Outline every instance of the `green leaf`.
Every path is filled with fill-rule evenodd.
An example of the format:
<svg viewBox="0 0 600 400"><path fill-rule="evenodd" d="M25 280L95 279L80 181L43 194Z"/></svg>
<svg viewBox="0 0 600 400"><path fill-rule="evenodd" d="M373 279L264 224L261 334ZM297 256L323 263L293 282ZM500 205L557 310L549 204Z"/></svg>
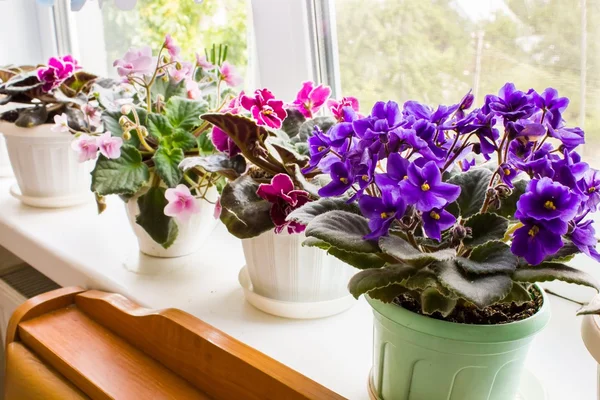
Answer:
<svg viewBox="0 0 600 400"><path fill-rule="evenodd" d="M503 238L508 228L509 220L494 213L485 213L483 214L476 214L467 220L465 222L464 226L471 228L472 232L471 237L463 240L464 244L472 247L481 245L492 240L499 240Z"/></svg>
<svg viewBox="0 0 600 400"><path fill-rule="evenodd" d="M151 89L151 94L153 102L156 102L158 94L162 96L164 102L168 102L171 98L176 96L183 97L187 97L187 91L185 81L176 82L170 79L165 79L159 78L155 80L155 81Z"/></svg>
<svg viewBox="0 0 600 400"><path fill-rule="evenodd" d="M397 259L413 265L417 267L422 267L425 265L434 261L438 261L450 259L456 256L456 252L455 249L445 249L429 253L425 253L415 248L405 240L397 236L388 236L379 238L379 246L383 252Z"/></svg>
<svg viewBox="0 0 600 400"><path fill-rule="evenodd" d="M358 253L346 251L333 247L327 243L313 237L309 237L301 244L304 246L321 248L340 260L358 269L363 269L380 268L386 263L377 254L367 253Z"/></svg>
<svg viewBox="0 0 600 400"><path fill-rule="evenodd" d="M160 139L164 136L168 136L174 133L174 129L169 122L167 118L163 115L154 113L148 115L147 127L149 134L158 139Z"/></svg>
<svg viewBox="0 0 600 400"><path fill-rule="evenodd" d="M495 212L499 215L507 218L514 221L515 219L514 215L516 211L516 204L521 196L525 191L528 181L523 179L513 182L514 187L510 196L506 199L502 199L500 203L500 208Z"/></svg>
<svg viewBox="0 0 600 400"><path fill-rule="evenodd" d="M154 241L166 249L172 245L177 237L178 233L178 228L174 219L164 214L164 209L168 202L165 197L165 188L159 187L151 187L145 194L139 197L137 201L141 213L136 217L136 221L150 236Z"/></svg>
<svg viewBox="0 0 600 400"><path fill-rule="evenodd" d="M402 294L411 292L406 288L400 284L391 284L384 287L374 289L368 292L369 297L380 301L384 303L389 303L393 302L396 298Z"/></svg>
<svg viewBox="0 0 600 400"><path fill-rule="evenodd" d="M174 148L178 148L184 151L188 150L195 147L197 144L196 136L195 138L190 132L184 131L178 129L173 135L169 137L169 145Z"/></svg>
<svg viewBox="0 0 600 400"><path fill-rule="evenodd" d="M101 154L92 173L92 190L102 196L112 194L132 195L145 185L147 185L150 175L148 168L142 161L141 153L134 147L130 145L124 145L121 149L121 156L117 159L108 159Z"/></svg>
<svg viewBox="0 0 600 400"><path fill-rule="evenodd" d="M350 212L338 210L334 210L315 217L307 227L305 233L307 237L314 237L323 241L339 249L359 253L375 253L380 251L375 241L365 241L364 236L370 233L367 219L359 215Z"/></svg>
<svg viewBox="0 0 600 400"><path fill-rule="evenodd" d="M314 133L314 127L317 126L325 133L337 122L334 117L326 116L321 116L306 121L300 126L298 134L292 139L292 143L299 143L306 142Z"/></svg>
<svg viewBox="0 0 600 400"><path fill-rule="evenodd" d="M374 269L369 269L358 272L350 281L348 287L352 295L356 298L365 293L367 293L374 289L385 287L389 285L399 283L406 279L417 271L415 268L405 264L393 264L382 268Z"/></svg>
<svg viewBox="0 0 600 400"><path fill-rule="evenodd" d="M169 187L174 187L178 185L183 177L183 173L179 168L179 164L184 160L184 152L180 149L173 149L171 150L160 147L155 153L152 158L154 160L157 174L165 183Z"/></svg>
<svg viewBox="0 0 600 400"><path fill-rule="evenodd" d="M461 187L461 192L456 202L457 202L463 218L467 218L479 212L483 205L487 189L492 173L491 171L485 168L476 168L452 177L448 182L457 185Z"/></svg>
<svg viewBox="0 0 600 400"><path fill-rule="evenodd" d="M519 259L512 253L509 246L505 243L498 241L491 241L474 248L469 258L458 257L456 260L459 264L466 272L481 275L479 274L511 273L515 270Z"/></svg>
<svg viewBox="0 0 600 400"><path fill-rule="evenodd" d="M255 237L262 233L274 228L270 215L271 204L259 197L256 193L258 185L250 176L244 175L234 181L229 182L223 190L220 201L222 207L221 220L225 225L230 233L241 239Z"/></svg>
<svg viewBox="0 0 600 400"><path fill-rule="evenodd" d="M512 278L515 282L527 282L531 283L542 282L557 280L587 286L595 289L599 291L600 287L595 278L588 274L580 270L573 268L561 263L547 262L543 262L536 266L523 267L519 268L513 273Z"/></svg>
<svg viewBox="0 0 600 400"><path fill-rule="evenodd" d="M478 275L468 274L453 261L444 261L436 263L436 268L439 281L445 287L460 297L474 304L479 308L484 308L499 301L507 296L512 287L512 281L510 277L506 275Z"/></svg>
<svg viewBox="0 0 600 400"><path fill-rule="evenodd" d="M454 309L457 303L457 299L450 298L445 296L434 287L430 287L421 292L420 300L422 312L427 315L431 315L438 311L443 317L447 317Z"/></svg>
<svg viewBox="0 0 600 400"><path fill-rule="evenodd" d="M514 303L520 305L527 302L532 300L531 295L527 289L521 284L517 282L513 282L512 288L508 295L501 301L504 303Z"/></svg>
<svg viewBox="0 0 600 400"><path fill-rule="evenodd" d="M267 147L275 157L280 159L283 164L296 164L302 167L306 166L310 158L309 156L298 153L293 145L290 144L280 138L270 137L264 142Z"/></svg>
<svg viewBox="0 0 600 400"><path fill-rule="evenodd" d="M45 105L20 110L19 115L17 119L14 124L18 127L25 128L29 128L41 125L47 122L48 117L48 113Z"/></svg>
<svg viewBox="0 0 600 400"><path fill-rule="evenodd" d="M335 210L340 210L350 212L361 216L360 208L354 203L349 204L345 201L337 198L321 198L315 201L307 203L300 208L295 210L288 215L287 219L291 221L295 221L307 226L315 217L316 217L327 212Z"/></svg>
<svg viewBox="0 0 600 400"><path fill-rule="evenodd" d="M199 135L196 139L200 155L204 156L216 153L216 149L214 146L211 139L207 133L204 133Z"/></svg>
<svg viewBox="0 0 600 400"><path fill-rule="evenodd" d="M179 166L183 171L187 171L193 168L198 167L208 172L221 174L231 180L234 180L246 171L246 159L241 155L237 155L231 158L224 154L215 154L210 156L198 157L190 157L183 160Z"/></svg>
<svg viewBox="0 0 600 400"><path fill-rule="evenodd" d="M165 114L169 122L174 128L178 128L190 131L201 124L200 116L208 111L208 104L204 101L192 100L180 97L171 97L168 101L165 107Z"/></svg>
<svg viewBox="0 0 600 400"><path fill-rule="evenodd" d="M282 124L282 130L287 134L289 138L293 138L295 136L299 134L300 126L307 120L302 113L296 109L292 108L287 109L287 116L284 120Z"/></svg>
<svg viewBox="0 0 600 400"><path fill-rule="evenodd" d="M115 111L103 111L101 117L105 130L111 132L112 136L122 137L123 131L119 123L120 119L123 115L119 109ZM145 126L147 121L147 113L145 109L137 107L135 109L141 124ZM131 139L124 142L136 147L140 145L139 139L136 132L132 130L131 135ZM132 111L127 116L131 121L136 122Z"/></svg>

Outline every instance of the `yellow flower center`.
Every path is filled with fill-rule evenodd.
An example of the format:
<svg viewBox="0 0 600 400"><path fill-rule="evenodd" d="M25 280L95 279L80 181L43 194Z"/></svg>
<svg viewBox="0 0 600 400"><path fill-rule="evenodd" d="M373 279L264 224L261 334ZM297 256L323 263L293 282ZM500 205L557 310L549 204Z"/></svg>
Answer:
<svg viewBox="0 0 600 400"><path fill-rule="evenodd" d="M386 219L388 218L388 214L386 212L382 212L380 215L382 219Z"/></svg>
<svg viewBox="0 0 600 400"><path fill-rule="evenodd" d="M342 183L346 184L348 183L348 179L344 177L342 177L339 179Z"/></svg>
<svg viewBox="0 0 600 400"><path fill-rule="evenodd" d="M426 191L430 190L430 185L427 183L423 183L421 186L422 191Z"/></svg>
<svg viewBox="0 0 600 400"><path fill-rule="evenodd" d="M325 147L323 146L319 146L318 149L319 152L323 151L324 149L325 151Z"/></svg>
<svg viewBox="0 0 600 400"><path fill-rule="evenodd" d="M591 187L588 189L588 193L594 193L596 191L596 187Z"/></svg>
<svg viewBox="0 0 600 400"><path fill-rule="evenodd" d="M549 200L544 203L544 207L549 210L556 210L556 206L554 204L551 200Z"/></svg>
<svg viewBox="0 0 600 400"><path fill-rule="evenodd" d="M403 178L403 180L407 180L408 178L408 177L406 174Z"/></svg>
<svg viewBox="0 0 600 400"><path fill-rule="evenodd" d="M440 219L440 215L434 211L432 210L430 213L430 217L435 220L439 220Z"/></svg>
<svg viewBox="0 0 600 400"><path fill-rule="evenodd" d="M533 237L539 232L539 228L536 226L534 226L528 231L528 235L532 237Z"/></svg>
<svg viewBox="0 0 600 400"><path fill-rule="evenodd" d="M509 176L511 173L510 169L506 168L505 167L504 171L503 171L506 176Z"/></svg>
<svg viewBox="0 0 600 400"><path fill-rule="evenodd" d="M264 110L261 112L265 115L269 115L273 114L273 111L271 110L266 109L268 110Z"/></svg>
<svg viewBox="0 0 600 400"><path fill-rule="evenodd" d="M368 181L369 179L368 175L363 175L362 178L363 181Z"/></svg>

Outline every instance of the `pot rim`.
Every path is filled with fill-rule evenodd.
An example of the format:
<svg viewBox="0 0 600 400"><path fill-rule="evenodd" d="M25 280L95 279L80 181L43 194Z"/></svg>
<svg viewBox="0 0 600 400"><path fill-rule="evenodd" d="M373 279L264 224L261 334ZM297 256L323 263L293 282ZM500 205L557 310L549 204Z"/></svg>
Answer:
<svg viewBox="0 0 600 400"><path fill-rule="evenodd" d="M366 300L372 308L376 318L382 318L392 324L397 324L421 334L447 339L456 340L464 342L491 343L509 342L522 339L534 335L544 328L549 321L551 314L549 300L545 292L538 284L534 284L542 295L543 300L542 307L532 316L522 320L503 324L489 325L465 324L436 319L410 311L402 307L392 304L387 304L365 295Z"/></svg>
<svg viewBox="0 0 600 400"><path fill-rule="evenodd" d="M12 123L5 121L0 121L0 131L5 137L30 138L28 139L41 138L57 139L62 140L67 139L71 140L75 138L70 132L55 132L50 129L54 124L47 123L28 128L19 127Z"/></svg>

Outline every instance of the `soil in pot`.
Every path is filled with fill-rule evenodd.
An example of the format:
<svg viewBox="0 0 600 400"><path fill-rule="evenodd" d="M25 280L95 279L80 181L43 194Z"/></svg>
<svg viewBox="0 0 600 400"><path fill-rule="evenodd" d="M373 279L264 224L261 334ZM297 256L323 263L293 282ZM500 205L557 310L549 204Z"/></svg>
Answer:
<svg viewBox="0 0 600 400"><path fill-rule="evenodd" d="M541 307L543 303L543 298L540 292L532 286L529 290L532 300L520 305L514 303L498 304L481 309L471 305L462 304L457 305L453 312L446 317L437 312L426 316L436 319L457 323L483 325L492 325L503 324L523 320L534 315ZM409 294L402 294L395 299L393 303L408 310L422 315L420 302Z"/></svg>

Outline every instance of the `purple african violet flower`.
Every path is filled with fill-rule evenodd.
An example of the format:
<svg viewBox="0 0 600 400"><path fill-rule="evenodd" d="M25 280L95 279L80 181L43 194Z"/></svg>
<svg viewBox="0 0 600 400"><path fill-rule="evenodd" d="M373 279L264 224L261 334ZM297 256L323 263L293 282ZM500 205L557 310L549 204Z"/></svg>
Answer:
<svg viewBox="0 0 600 400"><path fill-rule="evenodd" d="M523 226L517 229L513 234L511 248L512 253L523 258L531 265L536 265L540 263L548 256L556 253L564 245L561 236L567 232L568 227L566 222L560 219L546 220L537 220L530 218L526 218L522 220Z"/></svg>
<svg viewBox="0 0 600 400"><path fill-rule="evenodd" d="M302 85L302 89L297 94L296 98L291 106L295 108L307 118L312 118L314 114L318 112L325 103L331 94L331 90L328 86L320 85L316 86L312 81L306 81Z"/></svg>
<svg viewBox="0 0 600 400"><path fill-rule="evenodd" d="M585 198L584 203L587 208L592 212L596 212L600 203L600 171L593 169L589 169L584 175L582 179L578 182L578 186Z"/></svg>
<svg viewBox="0 0 600 400"><path fill-rule="evenodd" d="M435 208L429 211L424 211L422 215L423 227L426 235L430 238L435 239L439 241L441 240L441 232L453 226L457 219L450 213L443 209Z"/></svg>
<svg viewBox="0 0 600 400"><path fill-rule="evenodd" d="M121 155L121 149L123 142L122 138L118 137L112 137L110 132L107 131L102 135L97 138L97 143L100 153L109 159L118 159Z"/></svg>
<svg viewBox="0 0 600 400"><path fill-rule="evenodd" d="M286 221L287 216L294 210L300 207L310 201L306 191L295 189L293 182L289 176L284 174L277 174L272 179L270 184L260 184L257 193L258 196L272 204L270 212L271 219L275 225L275 233L281 233L287 227L288 234L299 233L305 231L305 226L295 221Z"/></svg>
<svg viewBox="0 0 600 400"><path fill-rule="evenodd" d="M560 140L566 149L571 150L575 149L577 146L585 143L584 132L581 128L577 127L572 128L560 127L555 129L551 127L549 130L549 136Z"/></svg>
<svg viewBox="0 0 600 400"><path fill-rule="evenodd" d="M463 97L457 106L456 114L457 118L461 119L465 117L465 115L464 111L470 108L472 105L474 101L474 95L472 94L472 90L469 90L467 94Z"/></svg>
<svg viewBox="0 0 600 400"><path fill-rule="evenodd" d="M480 141L480 153L488 159L488 155L496 151L497 147L496 143L500 135L499 131L495 128L496 120L493 114L485 114L478 110L472 123L468 123L464 126L459 126L458 129L461 134L474 133Z"/></svg>
<svg viewBox="0 0 600 400"><path fill-rule="evenodd" d="M331 112L338 122L342 122L346 121L346 119L343 110L346 107L350 107L355 113L359 113L359 104L358 100L354 97L343 97L340 101L333 99L329 99L327 102L327 106Z"/></svg>
<svg viewBox="0 0 600 400"><path fill-rule="evenodd" d="M415 101L408 101L404 103L402 113L404 117L414 117L415 120L421 120L423 119L436 124L441 124L458 109L459 105L447 106L443 105L439 105L435 111L430 107Z"/></svg>
<svg viewBox="0 0 600 400"><path fill-rule="evenodd" d="M171 57L174 59L180 55L181 49L180 47L176 45L174 40L169 33L165 36L164 46L168 51Z"/></svg>
<svg viewBox="0 0 600 400"><path fill-rule="evenodd" d="M581 251L585 254L597 261L600 262L600 255L596 249L596 245L599 243L595 236L595 230L592 225L593 221L591 220L587 220L576 225L573 231L570 236L572 241L577 247Z"/></svg>
<svg viewBox="0 0 600 400"><path fill-rule="evenodd" d="M509 133L509 138L511 139L519 137L523 138L527 141L535 142L543 138L546 134L547 130L545 126L539 123L535 122L531 122L527 120L522 120L518 122L508 121L506 128Z"/></svg>
<svg viewBox="0 0 600 400"><path fill-rule="evenodd" d="M406 205L399 193L399 190L387 190L382 193L381 198L366 195L361 197L359 201L359 206L363 215L370 221L368 222L371 233L365 236L366 240L376 239L382 236L387 235L390 227L395 220L403 217L406 211Z"/></svg>
<svg viewBox="0 0 600 400"><path fill-rule="evenodd" d="M353 122L359 118L357 114L353 108L349 107L343 107L341 111L341 118L338 123L331 127L327 134L331 138L332 144L337 147L343 145L350 138L355 134L353 126Z"/></svg>
<svg viewBox="0 0 600 400"><path fill-rule="evenodd" d="M578 194L582 194L577 186L577 182L582 179L589 167L587 163L581 161L581 157L577 152L573 151L569 152L566 148L563 151L563 159L555 155L551 161L551 165L554 172L551 176L553 180L575 190Z"/></svg>
<svg viewBox="0 0 600 400"><path fill-rule="evenodd" d="M499 166L498 171L498 173L504 184L511 188L514 188L513 181L518 174L519 172L514 167L507 163L503 163Z"/></svg>
<svg viewBox="0 0 600 400"><path fill-rule="evenodd" d="M219 68L219 73L222 80L226 82L229 87L235 87L239 85L243 82L243 78L239 75L235 67L225 60Z"/></svg>
<svg viewBox="0 0 600 400"><path fill-rule="evenodd" d="M469 171L471 167L475 166L476 161L475 160L473 157L471 161L466 160L466 159L459 163L462 171L465 172Z"/></svg>
<svg viewBox="0 0 600 400"><path fill-rule="evenodd" d="M96 138L87 134L83 134L80 136L71 143L71 148L78 153L78 160L80 163L83 162L96 159L98 151L98 147L97 143Z"/></svg>
<svg viewBox="0 0 600 400"><path fill-rule="evenodd" d="M148 46L140 48L130 48L122 59L118 59L114 61L113 66L117 67L118 76L126 77L130 75L150 75L154 72L156 65L156 59L152 54L152 49Z"/></svg>
<svg viewBox="0 0 600 400"><path fill-rule="evenodd" d="M319 189L318 194L323 197L339 196L343 194L351 187L354 182L354 178L351 173L351 167L348 162L341 162L340 161L333 163L330 167L331 182Z"/></svg>
<svg viewBox="0 0 600 400"><path fill-rule="evenodd" d="M509 147L508 156L508 160L514 163L516 161L520 163L522 162L530 156L535 143L526 141L521 139L515 139L510 142Z"/></svg>
<svg viewBox="0 0 600 400"><path fill-rule="evenodd" d="M77 61L71 56L64 56L66 57L58 58L54 57L50 58L46 67L39 68L37 71L37 77L43 84L41 89L45 92L49 92L57 88L66 80L71 77L78 68L77 65Z"/></svg>
<svg viewBox="0 0 600 400"><path fill-rule="evenodd" d="M580 200L578 196L570 192L569 188L549 178L545 177L544 178L531 180L528 185L525 192L519 199L517 203L517 218L526 217L538 220L548 220L559 219L563 221L568 221L573 219L577 213Z"/></svg>
<svg viewBox="0 0 600 400"><path fill-rule="evenodd" d="M283 106L283 101L275 99L274 95L267 89L259 89L254 92L254 97L245 96L241 96L241 106L252 113L253 118L257 121L258 125L263 125L277 129L281 128L283 120L288 116Z"/></svg>
<svg viewBox="0 0 600 400"><path fill-rule="evenodd" d="M385 136L400 125L402 121L402 116L398 104L392 101L386 102L377 102L373 107L371 115L369 117L362 119L358 119L353 122L354 129L358 137L362 139L375 140ZM387 139L381 139L385 144L389 140Z"/></svg>
<svg viewBox="0 0 600 400"><path fill-rule="evenodd" d="M200 207L196 198L191 193L189 188L183 184L179 184L174 188L170 188L165 191L165 197L168 202L164 209L164 214L170 217L174 217L182 221L187 221L191 215L200 211Z"/></svg>
<svg viewBox="0 0 600 400"><path fill-rule="evenodd" d="M545 110L544 120L543 123L547 123L552 128L557 128L561 125L562 119L562 114L569 104L569 99L565 97L559 97L557 89L551 88L547 88L540 94L531 89L529 93L531 95L535 105L542 110Z"/></svg>
<svg viewBox="0 0 600 400"><path fill-rule="evenodd" d="M311 157L309 161L309 165L301 171L304 173L310 172L316 168L321 160L328 154L331 148L331 141L316 124L313 130L313 134L308 140L309 152Z"/></svg>
<svg viewBox="0 0 600 400"><path fill-rule="evenodd" d="M408 204L414 204L417 210L422 211L427 211L436 208L441 208L457 199L460 193L460 187L455 185L442 182L440 170L433 161L429 161L421 168L415 162L411 163L408 168L408 178L400 182L399 187L403 197Z"/></svg>
<svg viewBox="0 0 600 400"><path fill-rule="evenodd" d="M397 153L391 153L387 160L386 173L376 174L375 179L376 184L383 190L387 187L398 187L401 181L408 178L408 167L411 162Z"/></svg>
<svg viewBox="0 0 600 400"><path fill-rule="evenodd" d="M487 95L485 98L485 104L482 110L485 113L493 112L497 115L501 116L507 121L517 121L517 120L530 117L535 111L535 105L531 95L528 95L523 92L516 89L514 83L506 83L499 91L498 96L492 95Z"/></svg>
<svg viewBox="0 0 600 400"><path fill-rule="evenodd" d="M552 167L551 156L550 152L553 150L551 143L545 143L532 154L526 157L525 162L515 156L510 157L511 162L519 169L527 173L532 176L539 177L551 177L554 175L554 171ZM509 150L509 156L510 154L510 148Z"/></svg>
<svg viewBox="0 0 600 400"><path fill-rule="evenodd" d="M367 148L363 154L361 161L354 169L352 175L354 178L354 183L359 185L357 191L347 202L351 202L362 195L365 189L374 182L375 174L375 170L377 166L378 159L376 154L371 154Z"/></svg>

